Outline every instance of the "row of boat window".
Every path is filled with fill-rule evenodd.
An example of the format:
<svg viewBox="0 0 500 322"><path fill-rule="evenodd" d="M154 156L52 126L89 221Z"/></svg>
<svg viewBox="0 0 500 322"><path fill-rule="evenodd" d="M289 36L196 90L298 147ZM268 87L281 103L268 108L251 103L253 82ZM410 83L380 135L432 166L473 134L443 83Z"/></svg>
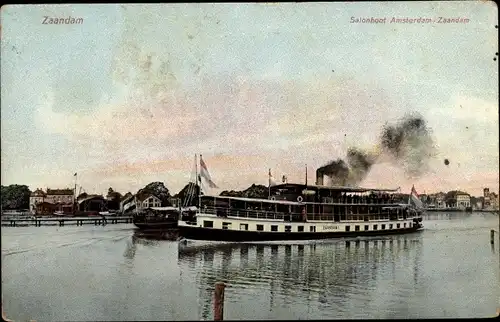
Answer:
<svg viewBox="0 0 500 322"><path fill-rule="evenodd" d="M334 192L329 189L323 190L321 189L314 192L311 199L320 200L329 200L325 202L354 203L378 203L399 202L403 199L403 195L399 194L379 193L373 193L366 194L366 192L359 193L353 192ZM302 188L280 188L276 190L271 188L271 196L279 196L294 197L303 194Z"/></svg>
<svg viewBox="0 0 500 322"><path fill-rule="evenodd" d="M224 217L231 216L249 218L279 219L283 219L286 221L302 221L311 220L334 221L340 221L351 220L358 221L381 220L394 220L405 219L413 217L405 212L386 214L371 213L369 214L349 214L351 215L343 214L329 214L321 213L323 214L305 213L288 213L268 212L261 210L232 210L225 208L206 207L202 211L202 213L215 214L219 217Z"/></svg>
<svg viewBox="0 0 500 322"><path fill-rule="evenodd" d="M203 225L204 228L213 228L213 221L204 220ZM222 229L226 230L230 228L232 223L227 222L223 222ZM249 224L241 223L240 226L240 230L247 231ZM264 225L260 224L256 224L256 231L264 231ZM270 225L270 231L274 232L278 232L278 225ZM285 225L285 232L292 232L292 225ZM304 226L297 226L297 232L304 232ZM309 232L316 232L316 226L309 226ZM351 227L350 225L345 225L345 231L349 233ZM360 231L360 225L354 225L354 231ZM372 230L378 230L378 224L374 224ZM388 229L394 229L394 224L388 224ZM387 226L386 227L386 223L381 225L381 230L385 230ZM401 228L401 224L397 222L396 227L397 229ZM369 225L365 225L364 228L365 231L369 230ZM403 228L407 228L407 223L403 223ZM411 227L411 222L408 226Z"/></svg>
<svg viewBox="0 0 500 322"><path fill-rule="evenodd" d="M309 215L313 214L322 215L331 215L335 214L340 215L359 215L363 214L386 215L398 215L402 214L404 215L408 214L408 210L399 208L391 209L385 209L381 206L377 207L378 206L347 206L341 205L337 206L329 205L319 205L309 204L301 206L287 205L278 204L269 206L265 205L244 205L241 207L217 204L217 206L204 204L202 210L206 212L213 209L221 210L228 213L245 212L260 212L300 214L305 213Z"/></svg>
<svg viewBox="0 0 500 322"><path fill-rule="evenodd" d="M391 195L378 196L374 195L369 196L354 196L330 197L322 197L321 200L326 203L337 203L358 204L381 204L398 203L402 200Z"/></svg>

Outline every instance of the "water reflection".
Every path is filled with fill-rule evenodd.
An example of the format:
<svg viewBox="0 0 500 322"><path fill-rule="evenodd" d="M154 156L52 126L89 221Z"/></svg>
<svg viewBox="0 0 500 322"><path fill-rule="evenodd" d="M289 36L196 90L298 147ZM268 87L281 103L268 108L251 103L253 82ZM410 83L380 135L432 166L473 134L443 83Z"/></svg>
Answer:
<svg viewBox="0 0 500 322"><path fill-rule="evenodd" d="M285 308L294 310L295 317L302 318L313 316L320 318L331 318L334 311L336 317L353 316L354 306L358 312L354 316L365 318L388 318L418 316L420 307L412 308L411 305L423 305L428 292L440 293L428 282L433 279L425 269L425 265L430 265L429 258L434 252L434 234L432 243L426 243L428 250L424 259L423 233L395 236L387 236L306 242L296 245L273 243L178 243L175 232L139 232L134 233L124 254L125 258L133 258L137 250L136 245L152 246L166 242L177 249L177 264L183 274L187 274L186 280L196 285L198 316L203 319L212 319L212 297L215 283L221 281L228 284L228 306L251 302L260 308L257 312L243 312L241 316L258 316L265 319L267 313L274 317ZM433 315L447 314L433 311ZM385 309L376 309L381 304ZM368 307L360 310L359 305ZM431 261L439 262L440 257Z"/></svg>
<svg viewBox="0 0 500 322"><path fill-rule="evenodd" d="M258 294L267 299L270 310L278 304L277 299L285 305L291 304L299 297L306 302L308 309L316 305L318 309L348 311L352 298L369 301L381 275L391 275L393 281L401 268L399 263L404 265L405 274L411 272L410 284L417 284L419 277L418 267L420 260L422 244L420 234L389 238L375 238L363 240L341 240L303 245L241 244L236 243L204 245L188 247L179 247L178 252L179 265L184 265L202 260L197 269L196 278L199 285L203 285L199 299L210 299L214 284L219 281L226 282L232 293L237 293L243 296L252 290L259 289ZM209 318L210 300L203 303L202 318Z"/></svg>
<svg viewBox="0 0 500 322"><path fill-rule="evenodd" d="M130 238L126 242L126 248L123 254L124 257L130 260L134 258L136 253L138 244L145 246L157 246L160 242L165 240L169 241L173 241L177 240L178 235L176 230L150 230L152 231L144 230L135 230Z"/></svg>
<svg viewBox="0 0 500 322"><path fill-rule="evenodd" d="M14 253L2 261L3 291L7 292L6 311L9 316L21 320L36 317L40 320L56 321L73 320L212 320L212 300L214 285L217 281L227 281L225 319L245 319L381 319L492 316L498 306L500 274L498 254L493 255L490 243L490 230L498 228L498 216L490 214L474 214L465 221L462 213L453 220L445 219L427 222L424 232L410 235L309 242L288 245L276 243L258 244L213 244L179 249L175 231L138 231L107 226L105 230L90 227L66 228L64 233L48 234L46 228L18 228L2 233L2 252ZM68 296L76 289L80 290L77 297ZM498 253L498 243L493 248Z"/></svg>
<svg viewBox="0 0 500 322"><path fill-rule="evenodd" d="M126 242L126 248L124 253L123 256L131 260L134 258L137 249L136 244L136 240L135 236L133 236L128 240Z"/></svg>
<svg viewBox="0 0 500 322"><path fill-rule="evenodd" d="M424 224L425 226L425 221L428 220L455 220L459 218L461 219L463 218L467 218L471 217L474 213L466 212L426 212L423 216Z"/></svg>
<svg viewBox="0 0 500 322"><path fill-rule="evenodd" d="M155 229L147 230L142 230L136 229L133 234L136 239L138 243L142 243L146 245L148 241L159 241L163 240L170 241L175 241L179 238L178 229L165 229L153 230Z"/></svg>

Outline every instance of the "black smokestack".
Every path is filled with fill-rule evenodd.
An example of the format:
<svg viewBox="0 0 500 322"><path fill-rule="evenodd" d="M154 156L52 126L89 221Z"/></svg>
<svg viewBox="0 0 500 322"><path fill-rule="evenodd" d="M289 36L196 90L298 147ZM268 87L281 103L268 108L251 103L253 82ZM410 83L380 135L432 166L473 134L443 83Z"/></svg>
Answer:
<svg viewBox="0 0 500 322"><path fill-rule="evenodd" d="M323 167L316 169L316 186L317 184L319 186L324 185L323 176L324 178Z"/></svg>
<svg viewBox="0 0 500 322"><path fill-rule="evenodd" d="M318 182L322 182L322 178L325 175L329 177L332 185L343 186L350 186L358 184L365 178L372 166L376 161L376 156L368 153L356 148L349 148L347 155L347 164L344 160L340 159L335 160L322 167L317 170L317 177L322 177Z"/></svg>
<svg viewBox="0 0 500 322"><path fill-rule="evenodd" d="M331 185L345 185L348 180L349 175L350 171L346 163L341 159L336 160L332 161L317 170L317 174L320 172L322 176L325 175L332 179Z"/></svg>

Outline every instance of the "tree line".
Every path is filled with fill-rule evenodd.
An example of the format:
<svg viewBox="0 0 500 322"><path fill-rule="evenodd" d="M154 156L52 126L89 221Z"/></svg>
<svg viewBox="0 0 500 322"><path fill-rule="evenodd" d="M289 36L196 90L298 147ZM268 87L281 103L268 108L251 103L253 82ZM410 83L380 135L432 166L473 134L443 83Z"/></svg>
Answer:
<svg viewBox="0 0 500 322"><path fill-rule="evenodd" d="M186 206L197 206L199 196L201 192L199 186L191 182L189 183L176 194L172 195L164 183L156 181L148 184L137 192L136 196L153 194L161 200L163 206L172 206L172 199L179 199L182 201L187 201ZM27 185L15 185L1 186L1 206L3 210L29 209L29 200L31 192ZM224 191L219 194L222 196L226 196L252 198L260 198L265 199L268 195L268 186L252 184L249 188L240 191L236 190ZM134 195L130 192L123 194L114 190L110 187L106 196L108 200L108 207L111 209L119 209L120 202L129 197ZM445 193L445 202L450 203L455 199L457 194L465 192L455 190ZM437 194L428 194L423 197L423 202L431 202ZM85 191L76 198L79 199L85 198L89 196ZM481 198L471 197L471 203ZM191 198L187 197L191 194Z"/></svg>
<svg viewBox="0 0 500 322"><path fill-rule="evenodd" d="M182 188L177 194L171 195L170 191L163 182L151 182L137 192L136 196L153 194L161 200L163 206L172 206L172 199L178 199L182 201L187 201L185 206L197 206L198 202L198 197L201 192L199 186L191 182ZM30 196L32 192L27 185L22 185L12 184L14 185L1 186L1 206L3 210L12 210L29 209L29 204ZM267 198L267 187L254 184L247 189L240 191L224 191L219 195L224 196L235 196L251 198ZM120 202L129 197L135 195L130 192L123 194L109 187L106 197L109 209L119 209ZM77 200L81 200L92 195L83 192L77 196Z"/></svg>

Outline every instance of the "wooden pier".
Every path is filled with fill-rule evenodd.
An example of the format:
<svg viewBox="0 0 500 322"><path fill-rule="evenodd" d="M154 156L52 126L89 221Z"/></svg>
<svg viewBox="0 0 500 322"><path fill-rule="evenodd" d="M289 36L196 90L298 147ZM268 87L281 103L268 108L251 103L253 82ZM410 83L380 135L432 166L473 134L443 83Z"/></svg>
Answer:
<svg viewBox="0 0 500 322"><path fill-rule="evenodd" d="M107 224L130 223L134 222L132 216L108 216L104 218L102 217L70 217L56 218L52 217L46 218L41 217L35 218L26 218L6 219L2 219L1 226L8 226L12 227L21 226L35 226L39 227L43 225L56 225L60 226L71 225L75 225L80 226L86 224L102 225Z"/></svg>

